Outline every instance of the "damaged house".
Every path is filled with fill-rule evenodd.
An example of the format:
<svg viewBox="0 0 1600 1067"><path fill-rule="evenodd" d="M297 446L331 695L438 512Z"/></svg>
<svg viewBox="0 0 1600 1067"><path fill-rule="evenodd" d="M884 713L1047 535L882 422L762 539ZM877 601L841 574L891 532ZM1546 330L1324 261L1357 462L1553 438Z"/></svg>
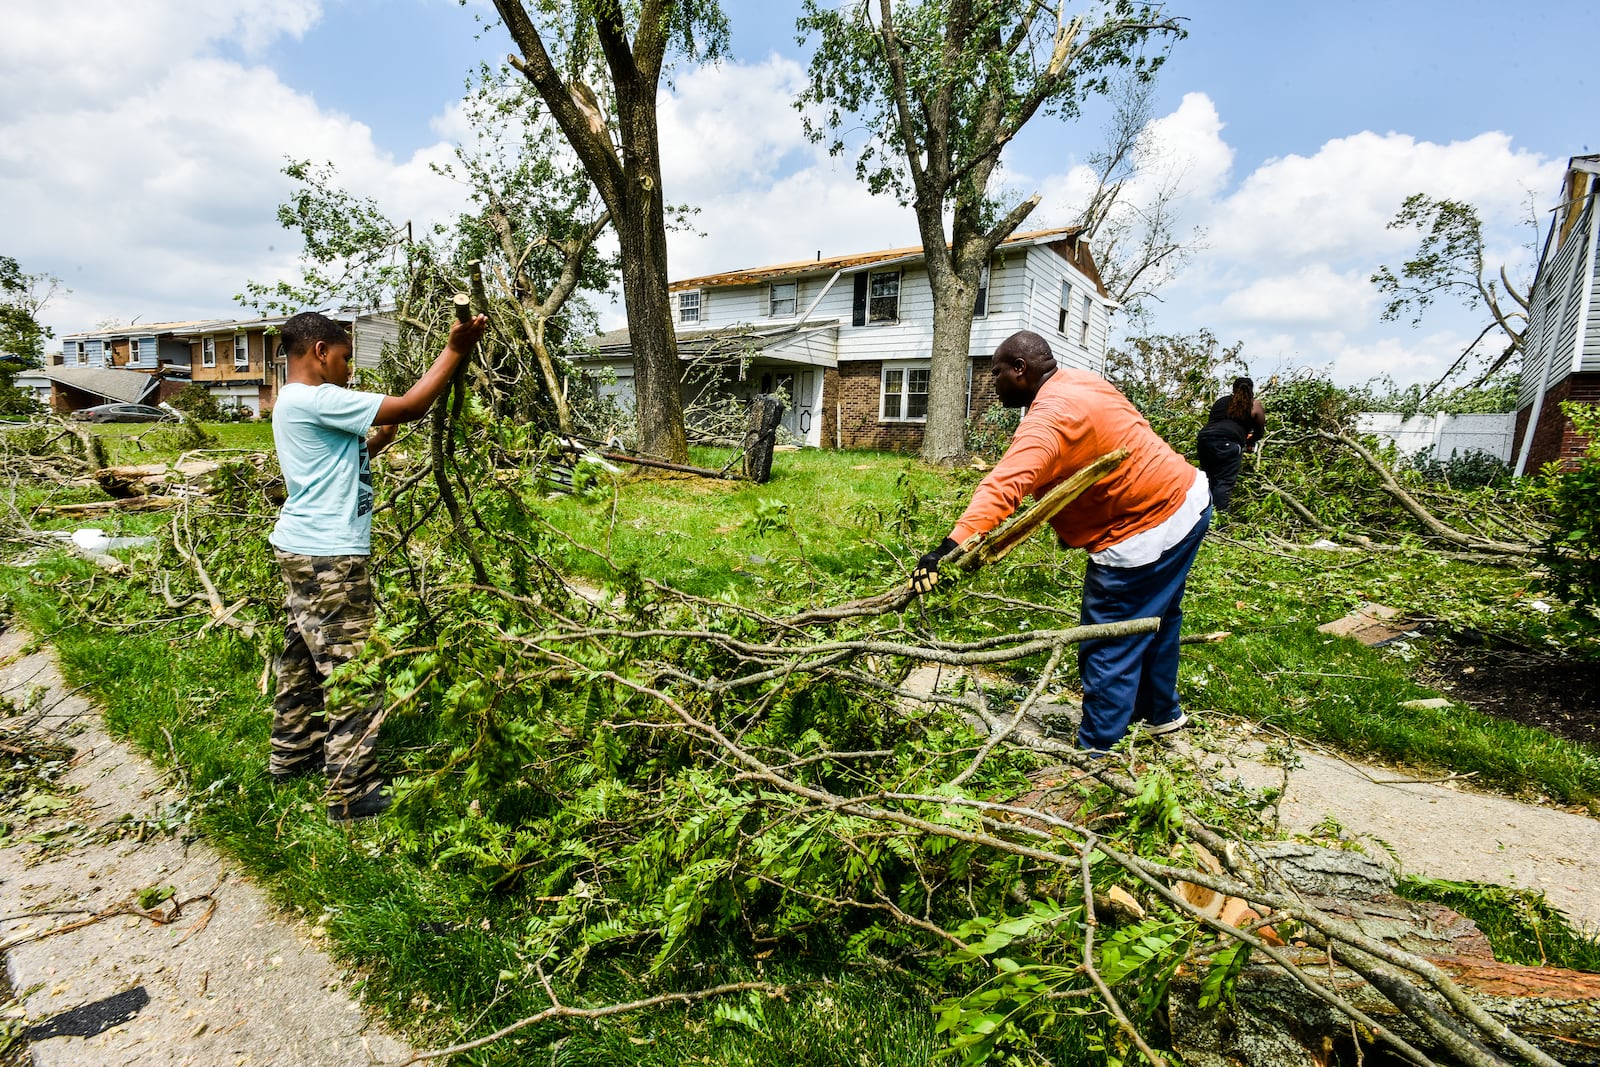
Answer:
<svg viewBox="0 0 1600 1067"><path fill-rule="evenodd" d="M926 418L934 304L921 246L756 267L676 281L670 285L680 357L685 364L684 397L686 408L710 395L740 400L781 389L788 399L783 425L793 438L809 446L908 451L920 448ZM997 248L984 273L974 309L967 401L968 418L980 417L994 401L986 364L995 347L1015 330L1031 329L1045 337L1061 363L1100 372L1104 364L1112 302L1078 227L1064 227L1014 235ZM599 393L625 405L632 403L632 353L626 329L592 338L593 354L579 363Z"/></svg>

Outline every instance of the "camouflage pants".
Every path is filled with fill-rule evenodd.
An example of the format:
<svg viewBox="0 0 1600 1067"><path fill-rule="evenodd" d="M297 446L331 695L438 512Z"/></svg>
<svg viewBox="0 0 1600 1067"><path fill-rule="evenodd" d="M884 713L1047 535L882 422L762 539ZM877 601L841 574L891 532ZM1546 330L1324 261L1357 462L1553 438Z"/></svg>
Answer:
<svg viewBox="0 0 1600 1067"><path fill-rule="evenodd" d="M277 662L277 685L271 739L270 771L275 774L293 773L321 766L326 770L330 798L356 800L382 782L376 759L377 733L382 720L383 694L381 686L346 694L337 706L325 708L324 685L335 669L357 656L373 629L375 609L366 556L307 556L275 551L286 585L285 647Z"/></svg>

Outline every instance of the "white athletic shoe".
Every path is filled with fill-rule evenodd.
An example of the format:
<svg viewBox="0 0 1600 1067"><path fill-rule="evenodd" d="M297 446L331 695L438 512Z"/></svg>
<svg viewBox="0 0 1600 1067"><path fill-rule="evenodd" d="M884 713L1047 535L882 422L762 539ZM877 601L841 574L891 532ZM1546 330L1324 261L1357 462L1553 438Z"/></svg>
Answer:
<svg viewBox="0 0 1600 1067"><path fill-rule="evenodd" d="M1190 720L1185 712L1180 711L1179 716L1175 719L1158 724L1139 723L1140 728L1148 735L1159 736L1178 731L1189 725Z"/></svg>

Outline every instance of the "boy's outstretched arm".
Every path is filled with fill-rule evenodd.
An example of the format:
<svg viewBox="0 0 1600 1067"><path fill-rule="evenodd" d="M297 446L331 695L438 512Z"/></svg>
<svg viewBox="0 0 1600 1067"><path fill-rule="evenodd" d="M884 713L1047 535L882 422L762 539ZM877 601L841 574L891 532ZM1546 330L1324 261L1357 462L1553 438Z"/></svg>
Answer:
<svg viewBox="0 0 1600 1067"><path fill-rule="evenodd" d="M471 353L488 326L487 316L480 314L466 322L457 322L452 325L446 346L428 369L403 396L388 396L384 398L373 421L378 430L389 428L388 439L369 440L369 450L376 444L380 450L393 440L393 427L401 423L419 420L425 416L435 401L445 392L456 369Z"/></svg>

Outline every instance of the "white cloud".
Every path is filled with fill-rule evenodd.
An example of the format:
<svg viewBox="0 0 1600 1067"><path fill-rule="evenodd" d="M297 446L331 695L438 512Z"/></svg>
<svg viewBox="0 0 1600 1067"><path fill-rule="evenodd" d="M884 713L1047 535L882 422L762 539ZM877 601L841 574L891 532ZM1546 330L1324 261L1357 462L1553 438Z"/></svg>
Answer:
<svg viewBox="0 0 1600 1067"><path fill-rule="evenodd" d="M1156 121L1182 133L1204 162L1193 169L1197 191L1211 181L1211 193L1198 192L1183 206L1183 218L1207 231L1204 244L1163 297L1152 328L1165 333L1209 328L1223 340L1243 339L1254 356L1326 369L1337 382L1354 383L1385 373L1402 383L1433 379L1443 372L1483 325L1482 315L1442 300L1427 311L1421 330L1379 320L1380 295L1369 279L1380 264L1398 265L1417 245L1418 233L1387 228L1406 197L1416 192L1473 203L1484 223L1489 263L1508 262L1524 284L1531 276L1527 201L1530 191L1541 201L1554 197L1565 163L1514 146L1509 136L1495 131L1442 145L1397 133L1364 132L1329 140L1315 154L1270 159L1229 187L1221 121L1206 122L1209 102L1191 95L1176 112Z"/></svg>
<svg viewBox="0 0 1600 1067"><path fill-rule="evenodd" d="M281 171L286 157L334 162L347 189L376 198L392 216L424 225L459 205L460 192L428 170L428 162L448 156L448 145L436 144L398 161L377 150L368 127L285 85L272 70L222 57L221 44L248 52L279 36L299 37L320 15L312 0L250 0L222 5L186 0L159 4L27 4L0 37L0 82L13 100L18 79L31 80L27 107L0 114L0 201L7 204L6 248L28 271L58 274L72 292L54 299L45 316L58 335L108 322L236 314L232 298L247 280L270 280L293 273L299 241L279 227L274 211L292 187ZM72 41L73 61L63 62L59 41Z"/></svg>
<svg viewBox="0 0 1600 1067"><path fill-rule="evenodd" d="M675 89L662 99L660 130L666 198L700 208L692 223L699 234L669 234L671 276L678 278L781 262L915 244L918 240L913 215L889 196L874 197L856 180L851 159L832 157L806 139L799 114L791 105L805 77L798 63L774 56L759 64L724 63L679 76Z"/></svg>
<svg viewBox="0 0 1600 1067"><path fill-rule="evenodd" d="M321 17L321 3L315 0L164 0L131 4L123 0L7 0L5 30L0 36L0 96L11 101L47 101L54 107L102 108L164 78L174 65L204 52L215 43L232 42L251 55L280 36L300 37Z"/></svg>
<svg viewBox="0 0 1600 1067"><path fill-rule="evenodd" d="M1364 132L1326 142L1313 157L1293 155L1264 163L1216 207L1212 247L1228 258L1262 257L1302 261L1367 254L1375 267L1380 257L1414 246L1415 236L1385 229L1407 196L1420 191L1434 197L1463 200L1476 205L1485 219L1520 218L1527 189L1539 193L1557 187L1563 164L1512 146L1510 136L1495 131L1448 144L1432 143L1401 134Z"/></svg>
<svg viewBox="0 0 1600 1067"><path fill-rule="evenodd" d="M1352 272L1337 273L1321 263L1298 268L1293 274L1262 277L1229 293L1221 303L1220 310L1241 323L1289 323L1322 326L1366 318L1365 311L1376 302L1377 294L1365 275Z"/></svg>

